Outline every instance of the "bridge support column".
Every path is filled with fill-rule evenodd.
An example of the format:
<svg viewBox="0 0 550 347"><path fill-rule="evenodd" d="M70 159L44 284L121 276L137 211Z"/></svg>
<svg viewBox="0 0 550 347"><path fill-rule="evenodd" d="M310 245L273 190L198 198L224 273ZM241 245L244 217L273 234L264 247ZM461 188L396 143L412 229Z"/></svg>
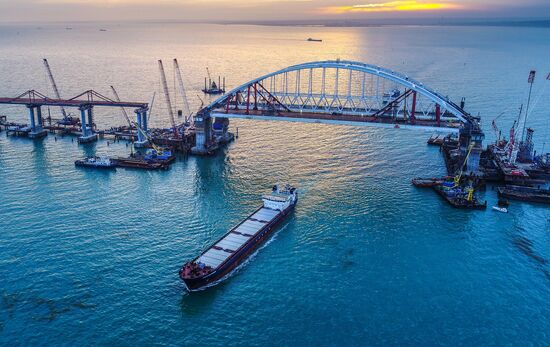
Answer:
<svg viewBox="0 0 550 347"><path fill-rule="evenodd" d="M257 110L258 110L257 93L258 95L257 87L257 83L254 83L254 108L252 109Z"/></svg>
<svg viewBox="0 0 550 347"><path fill-rule="evenodd" d="M36 130L35 115L34 106L29 106L29 123L31 130L31 132L34 132Z"/></svg>
<svg viewBox="0 0 550 347"><path fill-rule="evenodd" d="M44 124L43 123L42 115L41 106L37 106L36 109L36 116L38 123L39 127L42 128Z"/></svg>
<svg viewBox="0 0 550 347"><path fill-rule="evenodd" d="M147 114L147 110L143 110L142 113L142 127L144 131L148 131L148 123Z"/></svg>
<svg viewBox="0 0 550 347"><path fill-rule="evenodd" d="M146 118L146 113L143 109L139 109L135 111L137 120L137 124L139 128L137 132L137 136L138 138L136 142L134 143L134 147L138 148L142 148L147 146L149 142L146 137L144 133L145 132L147 131Z"/></svg>
<svg viewBox="0 0 550 347"><path fill-rule="evenodd" d="M247 97L246 112L247 116L249 114L250 106L250 95L251 87L249 84L247 92Z"/></svg>
<svg viewBox="0 0 550 347"><path fill-rule="evenodd" d="M481 154L483 147L484 134L479 127L475 124L465 123L463 128L460 129L459 136L459 145L461 152L462 158L460 162L461 164L467 155L471 145L473 145L470 155L466 164L465 173L466 175L472 173L476 175L479 174L479 166Z"/></svg>
<svg viewBox="0 0 550 347"><path fill-rule="evenodd" d="M414 125L416 120L415 116L416 110L417 94L415 90L412 94L412 102L411 109L410 122L413 126Z"/></svg>
<svg viewBox="0 0 550 347"><path fill-rule="evenodd" d="M33 139L42 138L47 135L47 131L42 128L41 115L41 111L40 106L29 105L29 123L30 129L28 133L28 137ZM34 116L37 114L38 118ZM34 112L36 107L36 113Z"/></svg>
<svg viewBox="0 0 550 347"><path fill-rule="evenodd" d="M87 111L88 122L88 125L92 131L93 133L93 108L90 106Z"/></svg>
<svg viewBox="0 0 550 347"><path fill-rule="evenodd" d="M191 153L197 155L207 155L211 153L216 148L216 144L212 140L211 130L212 128L212 119L209 114L197 114L195 117L195 146L191 148Z"/></svg>
<svg viewBox="0 0 550 347"><path fill-rule="evenodd" d="M232 95L230 95L227 99L225 110L225 113L229 113L230 102L232 97Z"/></svg>
<svg viewBox="0 0 550 347"><path fill-rule="evenodd" d="M79 108L81 115L81 119L82 135L78 139L78 143L87 143L97 141L98 138L91 127L91 123L87 124L87 115L88 117L88 121L92 121L92 112L90 106L84 105L86 106L80 106Z"/></svg>
<svg viewBox="0 0 550 347"><path fill-rule="evenodd" d="M440 127L441 123L441 108L439 104L436 104L436 108L435 112L436 114L436 118L437 126Z"/></svg>

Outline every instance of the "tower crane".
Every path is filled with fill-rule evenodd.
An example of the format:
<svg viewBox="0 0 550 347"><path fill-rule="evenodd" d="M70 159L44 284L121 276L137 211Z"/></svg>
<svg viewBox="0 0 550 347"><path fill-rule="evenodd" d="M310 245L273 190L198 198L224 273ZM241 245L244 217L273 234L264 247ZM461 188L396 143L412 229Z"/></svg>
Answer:
<svg viewBox="0 0 550 347"><path fill-rule="evenodd" d="M184 85L183 80L177 59L175 57L173 60L174 70L177 76L183 100L183 106L184 110L183 111L185 114L185 122L191 122L192 120L192 113L191 113L186 93Z"/></svg>
<svg viewBox="0 0 550 347"><path fill-rule="evenodd" d="M174 135L176 139L180 139L180 137L176 124L169 93L168 86L162 60L158 60L161 79L166 101L168 108Z"/></svg>
<svg viewBox="0 0 550 347"><path fill-rule="evenodd" d="M48 75L55 95L57 99L61 99L59 91L55 81L47 59L44 58L43 61L45 67ZM60 106L61 110L64 119L68 118L67 117L67 114L64 107Z"/></svg>

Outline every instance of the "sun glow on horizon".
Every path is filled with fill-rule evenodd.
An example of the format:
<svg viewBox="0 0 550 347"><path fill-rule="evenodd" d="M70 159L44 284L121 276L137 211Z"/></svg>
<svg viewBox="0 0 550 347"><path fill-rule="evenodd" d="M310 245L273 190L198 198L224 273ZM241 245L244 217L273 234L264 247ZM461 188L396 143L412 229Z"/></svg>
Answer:
<svg viewBox="0 0 550 347"><path fill-rule="evenodd" d="M323 12L333 14L337 14L359 12L392 12L397 11L401 12L410 11L429 11L444 10L457 9L462 8L458 5L453 3L443 2L427 2L411 0L409 1L394 1L382 3L373 3L354 5L345 6L327 7L323 9Z"/></svg>

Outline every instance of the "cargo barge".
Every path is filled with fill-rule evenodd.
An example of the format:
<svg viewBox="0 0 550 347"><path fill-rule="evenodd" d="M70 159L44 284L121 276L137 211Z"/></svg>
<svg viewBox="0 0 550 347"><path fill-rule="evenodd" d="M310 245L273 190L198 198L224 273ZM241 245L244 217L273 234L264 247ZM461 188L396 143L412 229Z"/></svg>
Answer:
<svg viewBox="0 0 550 347"><path fill-rule="evenodd" d="M449 188L444 185L436 186L432 187L436 192L439 195L453 207L455 208L464 209L485 210L487 207L487 201L481 202L473 195L473 189L465 191L461 187L455 188Z"/></svg>
<svg viewBox="0 0 550 347"><path fill-rule="evenodd" d="M179 271L179 275L189 292L200 290L213 285L217 283L243 262L261 245L265 242L274 231L276 227L294 208L298 200L296 188L286 185L284 189L280 189L277 185L272 188L272 193L262 196L263 204L243 221L233 228L197 257L183 265Z"/></svg>
<svg viewBox="0 0 550 347"><path fill-rule="evenodd" d="M531 187L517 186L513 186L509 185L507 186L498 188L498 194L499 198L505 198L523 201L542 203L550 204L550 189L540 189Z"/></svg>
<svg viewBox="0 0 550 347"><path fill-rule="evenodd" d="M148 161L143 159L131 157L127 158L118 157L115 160L117 167L130 168L134 169L157 170L169 170L170 164L165 162L159 161Z"/></svg>

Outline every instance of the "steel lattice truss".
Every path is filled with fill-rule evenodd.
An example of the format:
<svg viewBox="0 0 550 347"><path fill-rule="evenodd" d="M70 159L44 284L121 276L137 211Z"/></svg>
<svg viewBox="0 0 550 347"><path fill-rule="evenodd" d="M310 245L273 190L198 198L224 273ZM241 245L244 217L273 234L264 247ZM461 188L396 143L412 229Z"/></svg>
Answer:
<svg viewBox="0 0 550 347"><path fill-rule="evenodd" d="M357 62L336 60L301 64L286 68L250 81L228 92L203 110L208 112L232 114L256 114L260 112L264 114L294 113L323 114L336 117L344 115L384 119L388 119L414 125L416 121L436 120L438 126L461 123L471 122L473 118L460 107L442 95L405 75L383 68Z"/></svg>

